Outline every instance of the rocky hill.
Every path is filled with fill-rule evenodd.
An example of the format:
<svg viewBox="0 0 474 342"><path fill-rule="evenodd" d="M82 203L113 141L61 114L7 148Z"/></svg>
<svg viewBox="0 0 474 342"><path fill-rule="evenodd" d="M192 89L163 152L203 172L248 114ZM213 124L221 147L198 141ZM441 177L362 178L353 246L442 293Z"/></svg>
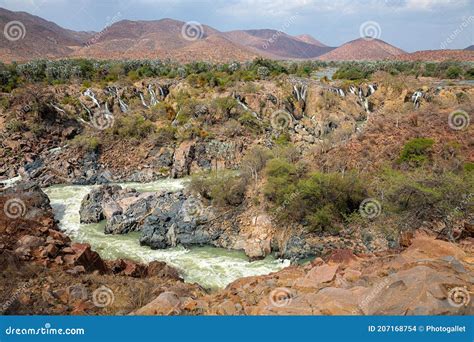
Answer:
<svg viewBox="0 0 474 342"><path fill-rule="evenodd" d="M263 30L242 30L226 32L225 36L237 43L250 48L260 54L270 58L283 59L310 59L321 55L333 49L324 45L308 35L301 37L294 37L278 30L261 29Z"/></svg>
<svg viewBox="0 0 474 342"><path fill-rule="evenodd" d="M396 56L395 59L405 61L439 61L437 62L453 60L463 61L467 61L474 62L474 51L465 49L467 50L434 50L418 51L413 53L409 53Z"/></svg>
<svg viewBox="0 0 474 342"><path fill-rule="evenodd" d="M336 48L327 46L308 34L293 36L278 30L270 29L240 30L222 32L207 25L194 22L187 23L171 19L144 21L123 20L112 24L99 32L78 32L65 29L51 22L24 12L14 12L0 8L0 25L9 29L9 34L0 36L0 56L2 61L8 62L47 58L53 59L64 58L131 59L170 59L182 62L201 60L215 62L247 61L259 57L278 59L310 60L317 59L328 61L397 59L402 60L428 60L439 61L451 59L473 61L472 51L445 50L441 51L422 51L409 54L381 40L356 39Z"/></svg>
<svg viewBox="0 0 474 342"><path fill-rule="evenodd" d="M397 56L405 53L404 51L378 39L368 39L360 38L349 42L319 57L317 59L338 61L345 60L376 60L391 59Z"/></svg>
<svg viewBox="0 0 474 342"><path fill-rule="evenodd" d="M16 61L47 58L56 58L70 55L73 51L79 47L92 36L92 33L81 32L77 32L65 29L51 22L24 12L13 12L0 7L0 26L4 28L4 34L0 35L0 59L3 61Z"/></svg>

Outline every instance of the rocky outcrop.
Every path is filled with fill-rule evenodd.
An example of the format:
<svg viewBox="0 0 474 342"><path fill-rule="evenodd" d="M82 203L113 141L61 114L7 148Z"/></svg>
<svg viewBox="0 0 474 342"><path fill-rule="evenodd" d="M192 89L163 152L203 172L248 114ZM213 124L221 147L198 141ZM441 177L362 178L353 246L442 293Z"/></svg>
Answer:
<svg viewBox="0 0 474 342"><path fill-rule="evenodd" d="M80 212L81 222L97 222L103 219L107 220L105 233L124 234L133 231L141 231L140 244L149 246L154 249L162 249L180 244L185 245L201 245L210 244L218 237L219 233L206 224L214 219L215 214L209 207L205 207L202 201L197 197L184 190L173 192L168 191L140 193L133 189L123 189L119 186L102 186L93 190L83 199Z"/></svg>
<svg viewBox="0 0 474 342"><path fill-rule="evenodd" d="M414 238L410 247L400 254L386 254L378 257L362 256L356 257L345 251L337 252L325 261L319 258L305 266L291 266L273 274L240 279L228 285L226 289L186 303L182 314L253 315L444 315L449 314L470 315L474 313L470 295L474 289L473 242L462 251L459 245L439 240L420 233ZM148 313L152 312L154 303L146 305Z"/></svg>

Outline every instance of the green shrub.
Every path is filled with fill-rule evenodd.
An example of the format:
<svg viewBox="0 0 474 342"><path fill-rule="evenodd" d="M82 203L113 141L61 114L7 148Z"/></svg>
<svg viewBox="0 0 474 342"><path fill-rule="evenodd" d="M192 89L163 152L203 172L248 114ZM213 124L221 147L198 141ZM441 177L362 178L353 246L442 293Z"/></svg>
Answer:
<svg viewBox="0 0 474 342"><path fill-rule="evenodd" d="M268 161L266 168L267 181L264 187L264 193L267 199L275 204L279 217L285 220L295 220L306 225L309 231L328 232L333 233L337 231L336 227L358 208L363 199L367 197L367 191L361 180L354 173L349 173L344 176L338 173L326 173L316 172L302 177L298 172L295 165L279 158Z"/></svg>
<svg viewBox="0 0 474 342"><path fill-rule="evenodd" d="M213 100L211 104L211 108L221 117L226 118L230 117L231 111L231 110L237 106L237 101L233 97L227 96L229 97L219 97Z"/></svg>
<svg viewBox="0 0 474 342"><path fill-rule="evenodd" d="M308 214L306 218L309 224L309 230L315 232L329 231L334 232L333 225L338 222L338 217L335 215L336 211L332 204L328 204L320 208L319 208L313 213Z"/></svg>
<svg viewBox="0 0 474 342"><path fill-rule="evenodd" d="M232 171L220 171L216 173L212 172L203 174L192 175L190 186L191 191L198 193L205 198L212 200L212 204L218 207L238 206L243 202L247 185L247 179L238 175Z"/></svg>
<svg viewBox="0 0 474 342"><path fill-rule="evenodd" d="M460 77L463 71L459 66L451 66L447 69L446 73L446 77L450 79L456 79Z"/></svg>
<svg viewBox="0 0 474 342"><path fill-rule="evenodd" d="M286 160L277 158L278 159L273 159L267 162L265 169L265 174L267 178L266 184L264 185L263 192L266 198L278 206L282 205L290 195L296 192L296 181L297 171L295 166L287 161Z"/></svg>
<svg viewBox="0 0 474 342"><path fill-rule="evenodd" d="M13 118L6 123L5 127L8 132L15 133L23 131L28 129L27 125L22 121L15 118Z"/></svg>
<svg viewBox="0 0 474 342"><path fill-rule="evenodd" d="M336 71L333 76L334 79L358 80L363 79L367 77L367 74L358 67L356 66L343 66Z"/></svg>
<svg viewBox="0 0 474 342"><path fill-rule="evenodd" d="M468 162L464 164L464 168L465 172L473 172L474 170L474 163L470 162Z"/></svg>
<svg viewBox="0 0 474 342"><path fill-rule="evenodd" d="M246 111L240 115L238 119L238 122L245 127L253 132L257 132L261 131L261 124L259 120L251 113L247 111Z"/></svg>
<svg viewBox="0 0 474 342"><path fill-rule="evenodd" d="M398 161L401 163L406 162L410 164L414 164L415 166L419 166L426 162L431 152L431 148L434 143L434 139L424 138L415 138L408 141L404 146L400 154Z"/></svg>
<svg viewBox="0 0 474 342"><path fill-rule="evenodd" d="M445 173L440 174L430 173L425 170L416 170L409 172L402 172L389 169L384 171L382 187L384 192L384 208L389 211L399 215L403 220L402 224L407 224L416 227L420 222L435 219L448 220L461 211L465 210L469 205L463 200L474 193L474 178L468 171L463 174Z"/></svg>
<svg viewBox="0 0 474 342"><path fill-rule="evenodd" d="M71 145L84 151L89 152L97 151L101 144L98 138L97 137L82 135L78 135L71 141Z"/></svg>
<svg viewBox="0 0 474 342"><path fill-rule="evenodd" d="M125 139L130 138L145 138L149 134L154 132L154 126L152 122L146 119L142 116L138 114L133 114L131 115L123 116L116 120L112 129L113 134Z"/></svg>
<svg viewBox="0 0 474 342"><path fill-rule="evenodd" d="M175 140L175 136L176 130L174 127L170 126L163 126L165 127L160 127L152 137L155 143L155 145L160 146L168 144L174 141Z"/></svg>
<svg viewBox="0 0 474 342"><path fill-rule="evenodd" d="M470 79L470 80L474 79L474 68L472 68L468 69L465 73L465 77L466 79Z"/></svg>

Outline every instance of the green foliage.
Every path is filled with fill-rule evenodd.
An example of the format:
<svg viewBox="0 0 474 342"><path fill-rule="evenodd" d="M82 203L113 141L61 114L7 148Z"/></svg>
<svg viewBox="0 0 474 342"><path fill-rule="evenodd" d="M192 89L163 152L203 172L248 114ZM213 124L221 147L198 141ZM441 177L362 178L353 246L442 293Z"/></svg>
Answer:
<svg viewBox="0 0 474 342"><path fill-rule="evenodd" d="M245 111L238 117L238 121L240 124L254 132L258 132L261 131L261 124L259 120L251 113L247 111Z"/></svg>
<svg viewBox="0 0 474 342"><path fill-rule="evenodd" d="M264 194L269 200L277 205L282 205L291 194L296 192L297 171L295 166L284 159L276 158L269 161L268 162L265 168L265 174L267 178L267 181L263 189Z"/></svg>
<svg viewBox="0 0 474 342"><path fill-rule="evenodd" d="M232 97L229 96L225 97L219 97L214 99L211 104L211 107L217 115L223 118L227 118L230 117L232 109L236 108L237 104L237 100Z"/></svg>
<svg viewBox="0 0 474 342"><path fill-rule="evenodd" d="M439 174L431 173L426 170L416 170L409 172L402 172L389 169L384 171L382 178L383 180L381 185L383 189L385 198L384 205L385 210L400 215L407 221L415 225L424 220L437 219L450 219L457 211L467 209L468 203L464 200L474 193L474 177L468 172L460 174L456 174L448 172Z"/></svg>
<svg viewBox="0 0 474 342"><path fill-rule="evenodd" d="M474 79L474 68L468 68L470 69L466 70L465 74L465 78L470 80Z"/></svg>
<svg viewBox="0 0 474 342"><path fill-rule="evenodd" d="M153 140L157 146L167 145L175 140L175 136L176 130L174 127L170 126L163 126L165 127L160 127L152 137Z"/></svg>
<svg viewBox="0 0 474 342"><path fill-rule="evenodd" d="M277 136L279 137L274 138L275 143L280 146L285 146L289 144L291 140L290 141L290 136L288 132L285 132L279 135Z"/></svg>
<svg viewBox="0 0 474 342"><path fill-rule="evenodd" d="M77 135L71 142L71 145L75 147L79 148L86 152L90 152L97 151L101 144L98 138L94 136L81 135Z"/></svg>
<svg viewBox="0 0 474 342"><path fill-rule="evenodd" d="M241 177L232 171L221 171L216 173L212 172L202 174L192 175L190 186L191 191L198 193L205 198L212 200L213 205L224 208L231 206L238 206L243 202L247 185L246 177Z"/></svg>
<svg viewBox="0 0 474 342"><path fill-rule="evenodd" d="M468 162L464 164L464 168L465 172L473 172L474 170L474 163L470 162Z"/></svg>
<svg viewBox="0 0 474 342"><path fill-rule="evenodd" d="M328 232L333 233L337 231L337 225L358 208L363 199L367 197L367 192L361 180L352 172L344 176L337 173L323 173L317 172L302 176L298 174L297 166L285 160L277 158L269 161L265 169L267 181L264 187L264 193L267 199L274 203L281 219L289 220L293 219L306 225L309 231Z"/></svg>
<svg viewBox="0 0 474 342"><path fill-rule="evenodd" d="M89 86L93 82L105 84L124 79L133 82L146 77L186 78L193 87L213 87L224 88L239 81L249 82L262 78L274 78L280 75L290 73L300 77L310 77L315 70L326 67L337 67L338 71L334 74L334 78L353 80L359 80L369 78L375 71L385 71L393 75L403 74L410 75L421 75L433 77L466 78L471 80L474 76L474 72L471 63L450 61L438 63L431 63L392 61L335 62L311 61L294 62L290 61L279 61L257 58L252 62L241 65L237 63L225 64L211 64L207 62L198 62L182 65L172 61L150 60L92 60L86 59L50 60L37 60L22 64L13 63L8 65L0 63L0 87L2 91L10 91L25 82L47 82L51 84L58 84L70 81L88 82L83 84Z"/></svg>
<svg viewBox="0 0 474 342"><path fill-rule="evenodd" d="M463 72L463 70L458 66L451 66L447 69L446 73L446 77L450 79L455 79L460 78L460 77Z"/></svg>
<svg viewBox="0 0 474 342"><path fill-rule="evenodd" d="M431 147L435 144L433 139L425 138L414 138L407 142L404 146L400 154L398 161L401 163L405 162L411 164L415 166L419 166L427 161L431 151Z"/></svg>
<svg viewBox="0 0 474 342"><path fill-rule="evenodd" d="M5 127L8 132L15 133L27 130L28 128L26 124L22 121L15 118L13 118L6 123Z"/></svg>
<svg viewBox="0 0 474 342"><path fill-rule="evenodd" d="M133 138L137 139L141 138L145 138L148 134L153 133L155 128L152 122L146 119L142 115L136 114L124 116L116 120L112 129L113 134L125 139Z"/></svg>
<svg viewBox="0 0 474 342"><path fill-rule="evenodd" d="M365 72L360 68L356 66L343 66L343 67L337 70L333 76L334 79L358 80L367 78L368 75L369 74Z"/></svg>

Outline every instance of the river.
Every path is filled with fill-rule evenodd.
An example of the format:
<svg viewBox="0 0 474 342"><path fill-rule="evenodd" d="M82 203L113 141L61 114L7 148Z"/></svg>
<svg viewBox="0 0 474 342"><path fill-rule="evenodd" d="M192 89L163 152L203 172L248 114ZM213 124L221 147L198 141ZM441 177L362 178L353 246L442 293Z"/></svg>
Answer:
<svg viewBox="0 0 474 342"><path fill-rule="evenodd" d="M59 185L43 189L50 199L54 214L59 223L60 228L74 241L88 243L105 259L126 258L145 263L156 260L163 261L179 269L186 282L195 282L206 288L213 289L223 288L231 282L241 277L266 274L277 271L289 265L289 261L276 259L272 255L262 260L250 262L242 251L234 251L213 247L201 247L185 248L181 246L162 250L153 250L145 246L140 246L138 237L140 233L132 233L124 235L104 235L104 222L97 224L81 224L79 217L80 204L84 197L94 186L64 185ZM122 186L133 187L139 191L178 190L184 186L185 180L166 179L150 183L137 183L121 184Z"/></svg>

